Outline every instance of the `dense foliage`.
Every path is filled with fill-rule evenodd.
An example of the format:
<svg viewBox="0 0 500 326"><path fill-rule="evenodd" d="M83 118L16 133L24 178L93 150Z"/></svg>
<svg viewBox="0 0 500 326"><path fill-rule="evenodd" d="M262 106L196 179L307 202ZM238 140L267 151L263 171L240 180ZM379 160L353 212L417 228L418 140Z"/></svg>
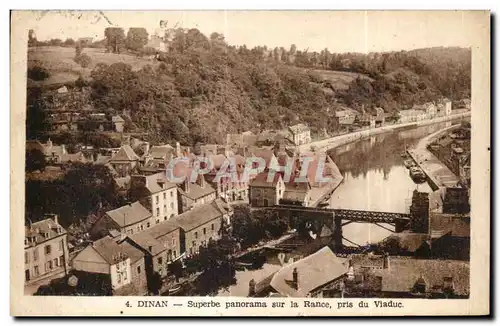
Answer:
<svg viewBox="0 0 500 326"><path fill-rule="evenodd" d="M199 142L223 142L227 133L283 128L303 121L310 126L314 135L323 135L324 131L333 132L339 128L333 112L341 105L347 105L361 112L380 105L390 113L445 96L453 100L470 96L470 49L456 48L436 48L397 52L364 54L354 53L334 54L325 49L318 53L299 50L294 44L288 50L281 48L229 46L221 33L213 33L208 38L196 29L176 29L168 30L165 39L169 51L159 54L160 65L155 60L139 69L121 62L109 64L100 63L95 66L88 81L92 88L92 106L104 110L112 108L119 112L124 109L130 113L131 122L137 127L147 132L152 142L180 142L186 145L194 145ZM117 53L126 48L140 56L154 54L154 49L146 47L147 32L140 28L130 28L126 37L123 28L110 27L105 30L105 41L109 51ZM334 81L344 78L341 72L357 73L359 78L348 77L347 87L338 87Z"/></svg>
<svg viewBox="0 0 500 326"><path fill-rule="evenodd" d="M54 213L59 215L59 222L66 227L76 222L84 221L89 214L95 214L100 209L104 210L114 208L120 205L119 200L115 193L112 178L109 171L106 167L89 164L74 164L63 178L54 180L27 179L25 183L26 187L25 191L26 197L25 203L26 213L26 217L33 221L37 221L47 213Z"/></svg>

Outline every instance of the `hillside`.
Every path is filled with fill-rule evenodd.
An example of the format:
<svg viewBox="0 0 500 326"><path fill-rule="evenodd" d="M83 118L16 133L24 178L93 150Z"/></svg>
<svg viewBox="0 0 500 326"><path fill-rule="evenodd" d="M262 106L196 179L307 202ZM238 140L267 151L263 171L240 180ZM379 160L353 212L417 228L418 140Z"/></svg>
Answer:
<svg viewBox="0 0 500 326"><path fill-rule="evenodd" d="M323 130L334 131L339 128L333 113L339 105L347 105L359 111L381 105L388 113L445 96L453 100L470 96L470 49L431 50L368 54L331 54L323 50L321 54L296 51L289 55L285 50L281 56L270 57L268 49L261 47L251 48L229 46L221 35L212 35L208 38L196 30L179 31L170 44L170 51L161 55L158 61L125 54L106 53L97 49L83 49L93 59L89 67L83 68L73 62L74 48L30 48L29 59L31 68L38 65L45 67L51 76L38 83L48 83L84 77L74 91L88 84L92 94L85 102L71 104L78 107L89 106L104 111L127 112L132 123L127 126L128 131L146 130L151 141L164 142L179 141L184 144L193 145L199 142L223 142L226 134L248 130L279 129L300 122L308 124L314 134L322 134ZM41 112L46 104L28 99ZM449 55L461 52L451 60Z"/></svg>

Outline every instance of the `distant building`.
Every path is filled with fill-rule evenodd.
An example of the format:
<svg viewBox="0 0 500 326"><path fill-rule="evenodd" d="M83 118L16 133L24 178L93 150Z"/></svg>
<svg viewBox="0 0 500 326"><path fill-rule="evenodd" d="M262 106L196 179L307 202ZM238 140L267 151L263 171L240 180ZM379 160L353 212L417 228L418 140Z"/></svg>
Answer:
<svg viewBox="0 0 500 326"><path fill-rule="evenodd" d="M356 113L354 110L346 108L346 109L339 110L335 112L335 116L340 126L341 125L348 126L353 124L355 121L356 117Z"/></svg>
<svg viewBox="0 0 500 326"><path fill-rule="evenodd" d="M137 166L139 161L139 157L137 155L129 145L123 145L118 151L117 153L113 155L109 161L109 163L117 173L121 176L126 176L131 174L135 170Z"/></svg>
<svg viewBox="0 0 500 326"><path fill-rule="evenodd" d="M291 126L288 128L291 134L291 138L292 142L296 145L300 145L309 143L311 142L311 138L310 131L309 127L304 124L301 124L303 123Z"/></svg>
<svg viewBox="0 0 500 326"><path fill-rule="evenodd" d="M114 126L114 130L117 132L121 132L120 133L124 131L124 125L125 121L121 116L117 115L112 117L112 122Z"/></svg>
<svg viewBox="0 0 500 326"><path fill-rule="evenodd" d="M123 234L131 235L140 232L153 226L155 220L151 213L143 206L139 202L135 202L109 211L96 221L89 231L93 238L96 239L109 234L111 230L115 230Z"/></svg>
<svg viewBox="0 0 500 326"><path fill-rule="evenodd" d="M349 266L347 260L336 256L329 247L325 247L315 253L297 261L286 265L277 271L256 284L251 282L249 292L249 297L267 297L274 296L298 298L313 297L313 298L332 297L332 293L340 293L343 281L347 276Z"/></svg>
<svg viewBox="0 0 500 326"><path fill-rule="evenodd" d="M65 276L68 272L68 251L67 232L58 222L57 214L45 219L25 226L24 255L25 257L25 287L47 283L52 279Z"/></svg>
<svg viewBox="0 0 500 326"><path fill-rule="evenodd" d="M125 240L125 237L118 237L114 238L107 236L92 243L76 255L72 262L74 270L88 274L98 275L105 279L105 285L110 291L112 295L133 295L142 296L148 293L144 253Z"/></svg>
<svg viewBox="0 0 500 326"><path fill-rule="evenodd" d="M39 150L44 154L46 162L50 164L54 164L61 163L61 157L68 154L65 145L56 145L52 142L50 138L49 138L45 145L37 140L27 140L26 145L26 151L35 150Z"/></svg>
<svg viewBox="0 0 500 326"><path fill-rule="evenodd" d="M82 38L78 38L77 42L78 42L85 46L88 45L92 44L94 39L93 37L80 37Z"/></svg>

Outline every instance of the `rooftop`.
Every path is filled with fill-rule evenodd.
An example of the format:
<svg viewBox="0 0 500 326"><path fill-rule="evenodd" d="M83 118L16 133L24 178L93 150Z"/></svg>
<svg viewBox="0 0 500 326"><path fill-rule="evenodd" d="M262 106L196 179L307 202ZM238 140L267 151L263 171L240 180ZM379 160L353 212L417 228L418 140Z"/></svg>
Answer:
<svg viewBox="0 0 500 326"><path fill-rule="evenodd" d="M315 253L308 256L293 263L284 266L280 270L273 274L269 285L278 293L289 297L306 297L308 293L339 278L348 272L348 264L347 260L336 256L329 247L324 247ZM291 285L292 275L295 268L297 269L298 277L298 290Z"/></svg>
<svg viewBox="0 0 500 326"><path fill-rule="evenodd" d="M110 162L115 162L132 161L136 161L140 159L137 155L129 145L123 145L118 151L116 154L111 157Z"/></svg>
<svg viewBox="0 0 500 326"><path fill-rule="evenodd" d="M225 212L221 210L221 204L216 202L221 200L216 198L216 201L198 206L196 206L190 210L173 218L169 220L171 223L175 223L185 231L187 232L195 228L203 225L217 218L221 218Z"/></svg>
<svg viewBox="0 0 500 326"><path fill-rule="evenodd" d="M35 245L57 237L66 234L66 230L52 218L46 218L46 219L33 223L30 225L25 226L25 237L28 238L28 243Z"/></svg>
<svg viewBox="0 0 500 326"><path fill-rule="evenodd" d="M455 260L438 260L416 259L389 256L388 268L374 271L374 275L382 277L382 292L402 292L406 293L411 292L416 282L421 278L426 282L426 292L439 292L443 289L444 278L451 278L454 286L454 292L458 295L469 295L470 270L468 262Z"/></svg>
<svg viewBox="0 0 500 326"><path fill-rule="evenodd" d="M106 212L107 215L121 227L129 226L144 220L151 217L151 213L137 201L137 202L132 203L110 211Z"/></svg>

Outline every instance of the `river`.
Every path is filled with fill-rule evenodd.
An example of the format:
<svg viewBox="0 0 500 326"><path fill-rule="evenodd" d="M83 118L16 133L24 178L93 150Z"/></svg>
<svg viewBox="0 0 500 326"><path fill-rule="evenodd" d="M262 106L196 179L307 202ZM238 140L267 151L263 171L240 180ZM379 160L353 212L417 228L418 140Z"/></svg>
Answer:
<svg viewBox="0 0 500 326"><path fill-rule="evenodd" d="M453 125L451 121L406 130L396 131L390 133L373 136L371 138L340 146L328 152L344 176L344 180L331 197L330 206L334 208L354 209L393 212L408 212L413 190L428 192L432 191L427 183L416 185L410 177L408 171L403 164L404 160L401 156L406 146L410 147L415 145L422 138L445 127ZM365 223L352 223L343 227L344 244L349 245L353 243L362 245L379 242L391 234L390 231L379 226ZM236 271L236 284L219 291L218 296L246 296L248 292L248 282L253 278L258 282L280 268L281 266L266 262L260 270ZM388 229L393 229L388 224Z"/></svg>

